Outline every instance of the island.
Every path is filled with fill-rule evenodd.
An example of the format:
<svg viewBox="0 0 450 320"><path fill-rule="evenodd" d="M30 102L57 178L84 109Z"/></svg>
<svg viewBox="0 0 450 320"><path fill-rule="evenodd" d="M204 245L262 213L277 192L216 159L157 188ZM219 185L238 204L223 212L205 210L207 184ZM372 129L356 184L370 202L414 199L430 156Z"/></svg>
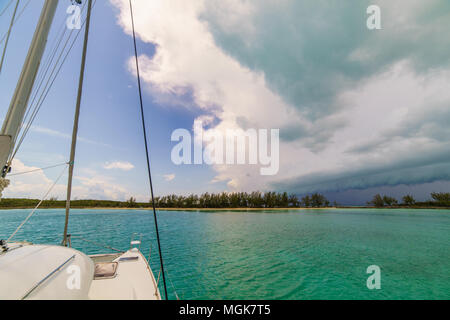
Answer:
<svg viewBox="0 0 450 320"><path fill-rule="evenodd" d="M187 196L177 195L170 195L155 198L155 206L160 210L172 211L183 210L189 211L208 210L248 210L252 211L265 210L323 209L330 208L356 208L347 206L342 206L335 202L331 203L324 195L317 193L300 197L294 194L271 192L261 192L257 191L250 193L243 192L233 193L205 193L201 195L191 195ZM450 193L431 193L431 200L423 202L417 202L412 195L405 195L400 202L395 198L390 196L377 194L364 206L358 206L357 208L383 208L450 209ZM145 202L139 202L132 196L128 201L93 200L71 200L71 208L76 209L150 209L154 206L151 201ZM0 210L35 208L41 200L33 199L7 199L0 200ZM42 202L39 208L44 209L62 209L66 207L66 201L53 198Z"/></svg>

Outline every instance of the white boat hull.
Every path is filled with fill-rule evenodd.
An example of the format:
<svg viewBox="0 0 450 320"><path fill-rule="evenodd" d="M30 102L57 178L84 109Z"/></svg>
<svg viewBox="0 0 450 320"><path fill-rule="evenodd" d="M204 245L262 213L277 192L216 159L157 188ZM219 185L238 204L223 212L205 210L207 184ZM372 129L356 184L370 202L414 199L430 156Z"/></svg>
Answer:
<svg viewBox="0 0 450 320"><path fill-rule="evenodd" d="M136 248L122 254L114 255L113 260L100 262L99 256L89 257L79 251L69 248L57 246L51 246L11 244L9 251L0 254L0 300L160 300L160 294L153 274L145 258ZM108 262L114 266L114 273L105 278L94 278L96 274L96 263L108 266Z"/></svg>

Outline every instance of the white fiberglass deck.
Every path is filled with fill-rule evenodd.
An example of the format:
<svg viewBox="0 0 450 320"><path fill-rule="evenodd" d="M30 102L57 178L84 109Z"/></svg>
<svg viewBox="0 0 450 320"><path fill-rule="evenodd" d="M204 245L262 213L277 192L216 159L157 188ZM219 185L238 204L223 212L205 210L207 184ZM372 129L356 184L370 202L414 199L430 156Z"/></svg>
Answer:
<svg viewBox="0 0 450 320"><path fill-rule="evenodd" d="M88 296L92 300L160 300L159 292L157 289L156 282L152 272L149 267L147 262L141 253L137 250L130 250L113 261L118 263L117 271L115 277L108 279L93 280ZM138 260L132 260L136 258Z"/></svg>

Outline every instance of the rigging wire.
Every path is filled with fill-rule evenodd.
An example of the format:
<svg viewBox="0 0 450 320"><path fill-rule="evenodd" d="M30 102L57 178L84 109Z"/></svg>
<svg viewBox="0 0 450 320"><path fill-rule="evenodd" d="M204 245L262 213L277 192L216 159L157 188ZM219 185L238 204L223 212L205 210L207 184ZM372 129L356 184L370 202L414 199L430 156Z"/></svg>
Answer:
<svg viewBox="0 0 450 320"><path fill-rule="evenodd" d="M34 103L38 95L40 89L45 80L45 78L57 52L68 29L63 25L62 27L62 31L61 35L54 40L52 47L54 47L51 54L46 58L46 62L44 63L45 67L39 69L38 78L38 84L39 83L38 87L34 87L33 92L34 92L33 97L30 104L29 103L30 108L27 108L27 111L22 122L22 126L25 122L26 123L31 110L31 107ZM72 35L70 33L69 37Z"/></svg>
<svg viewBox="0 0 450 320"><path fill-rule="evenodd" d="M180 299L176 291L175 287L173 283L170 275L167 269L166 271L167 275L167 279L168 278L170 283L175 296L178 301L180 300Z"/></svg>
<svg viewBox="0 0 450 320"><path fill-rule="evenodd" d="M116 252L123 253L125 252L123 251L115 248L101 243L86 239L78 235L70 235L71 238L79 239L79 240L96 245L96 246L105 248Z"/></svg>
<svg viewBox="0 0 450 320"><path fill-rule="evenodd" d="M68 166L67 165L58 177L53 184L42 198L42 199L38 204L31 212L27 217L15 231L8 239L6 242L10 242L14 237L29 220L34 214L41 205L52 191L64 174Z"/></svg>
<svg viewBox="0 0 450 320"><path fill-rule="evenodd" d="M45 64L45 68L39 70L39 77L38 75L40 85L35 91L31 104L30 102L30 106L32 106L45 79L56 54L59 48L68 29L66 26L66 22L64 19L59 27L62 31L60 36L56 35L56 36L51 47L54 47L52 54L47 57ZM85 2L81 10L81 14L84 12L87 2ZM24 119L28 119L28 115L31 108L28 108L27 113ZM72 29L68 37L69 38L73 35L74 30ZM60 56L64 50L66 46L64 46L62 50ZM27 122L27 120L24 120L23 123Z"/></svg>
<svg viewBox="0 0 450 320"><path fill-rule="evenodd" d="M22 122L22 126L30 121L28 120L31 110L33 110L33 114L35 109L31 108L34 104L47 75L48 71L50 70L51 64L53 61L59 47L62 42L63 38L65 34L65 31L64 31L61 36L54 50L52 55L51 55L46 63L46 67L40 71L45 70L44 72L40 72L38 76L40 78L38 87L34 91L33 97L29 106ZM43 91L45 91L47 87L48 83L47 81L47 83ZM53 74L53 70L52 73L49 77L49 80ZM70 34L68 39L69 40L71 35ZM64 51L65 47L64 47L62 52ZM59 61L60 57L59 59L58 57L58 63ZM66 44L67 46L67 41Z"/></svg>
<svg viewBox="0 0 450 320"><path fill-rule="evenodd" d="M14 10L11 20L9 28L7 34L6 41L4 46L2 55L0 63L0 75L3 67L4 60L6 53L10 36L12 28L13 28L15 16L16 16L17 10L20 3L20 0L17 0Z"/></svg>
<svg viewBox="0 0 450 320"><path fill-rule="evenodd" d="M12 4L13 0L10 0L9 2L1 12L0 15L0 17L4 14L11 4Z"/></svg>
<svg viewBox="0 0 450 320"><path fill-rule="evenodd" d="M158 246L160 261L161 270L163 279L163 283L166 300L168 300L167 289L164 268L164 264L162 254L160 239L156 209L154 198L154 193L152 179L150 160L149 150L144 111L141 83L138 56L136 39L134 19L133 11L132 0L129 0L131 18L133 35L134 49L136 65L139 94L141 116L145 147L147 164L149 182L150 186L151 195L155 227Z"/></svg>
<svg viewBox="0 0 450 320"><path fill-rule="evenodd" d="M35 107L30 120L26 126L17 145L13 154L10 158L8 162L8 167L10 167L12 161L15 157L21 146L33 123L35 119L50 91L63 66L66 61L80 34L82 29L86 22L86 19L85 19L80 29L75 36L61 63L55 74L54 72L58 66L56 65L54 67L50 77L54 74L54 76L51 82L47 81L47 85L45 86L44 90L41 95L37 105ZM96 1L95 0L93 4L93 8L95 7ZM59 55L62 56L63 52Z"/></svg>
<svg viewBox="0 0 450 320"><path fill-rule="evenodd" d="M33 110L30 117L30 120L24 120L23 125L28 121L27 125L22 134L15 152L14 155L16 154L31 126L35 119L41 107L57 76L59 72L55 75L50 87L49 86L51 80L61 59L73 33L74 30L72 30L67 38L49 77L34 108L32 107L39 93L39 91L51 66L55 55L61 43L66 32L67 28L63 25L64 31L61 36L57 44L53 54L49 59L44 75L40 81L38 88L35 93L29 108L26 115L23 119L28 119L31 110ZM72 43L72 45L67 53L68 54L73 46L78 36L81 31L81 28ZM64 59L60 66L64 65L65 59Z"/></svg>
<svg viewBox="0 0 450 320"><path fill-rule="evenodd" d="M31 1L32 0L28 0L26 4L23 7L17 16L13 23L13 27L15 24L20 18L24 12L26 8L27 8ZM2 37L0 41L0 45L4 41L7 35L7 33L5 33ZM10 5L12 2L12 0L11 0ZM1 13L0 15L1 17Z"/></svg>
<svg viewBox="0 0 450 320"><path fill-rule="evenodd" d="M51 169L64 166L69 164L70 163L67 162L63 163L55 165L42 168L34 169L29 171L16 173L7 175L10 177L24 175L40 171L48 170Z"/></svg>
<svg viewBox="0 0 450 320"><path fill-rule="evenodd" d="M40 102L42 99L42 93L34 109L32 107L34 104L41 88L44 82L56 54L60 46L67 31L64 20L61 27L63 31L60 37L55 39L55 47L52 54L48 57L45 68L40 70L39 80L39 84L33 96L31 103L30 103L23 121L22 124L23 126L27 122L26 128L23 132L22 136L20 140L20 146L31 125L34 120L35 116L39 111L40 107L38 109L37 105L42 104ZM72 29L66 41L64 46L59 55L54 67L42 92L45 92L48 86L49 82L51 78L54 73L56 67L59 62L64 51L72 35L74 30ZM30 120L28 120L31 109L33 112ZM86 5L86 1L81 11L83 12Z"/></svg>

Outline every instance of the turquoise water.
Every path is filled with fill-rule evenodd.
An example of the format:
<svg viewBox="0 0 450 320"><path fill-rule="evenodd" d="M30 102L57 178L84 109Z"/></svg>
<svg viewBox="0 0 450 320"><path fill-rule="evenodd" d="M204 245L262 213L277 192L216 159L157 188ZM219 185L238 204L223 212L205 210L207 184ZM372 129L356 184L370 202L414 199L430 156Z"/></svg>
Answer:
<svg viewBox="0 0 450 320"><path fill-rule="evenodd" d="M314 210L282 212L160 212L159 216L164 259L169 277L180 298L189 299L450 299L450 210L393 210L343 209L339 210ZM70 232L121 249L128 249L132 232L144 233L142 252L149 254L152 245L152 267L156 275L159 270L152 213L145 211L74 210L71 216ZM61 240L65 213L61 210L42 210L37 213L17 236L15 240L27 240L37 243L58 244ZM6 239L27 215L29 210L0 211L0 239ZM367 277L366 270L369 265L378 265L381 269L381 290L369 290L366 285ZM106 251L94 245L74 239L73 246L89 255ZM169 292L172 287L169 281Z"/></svg>

